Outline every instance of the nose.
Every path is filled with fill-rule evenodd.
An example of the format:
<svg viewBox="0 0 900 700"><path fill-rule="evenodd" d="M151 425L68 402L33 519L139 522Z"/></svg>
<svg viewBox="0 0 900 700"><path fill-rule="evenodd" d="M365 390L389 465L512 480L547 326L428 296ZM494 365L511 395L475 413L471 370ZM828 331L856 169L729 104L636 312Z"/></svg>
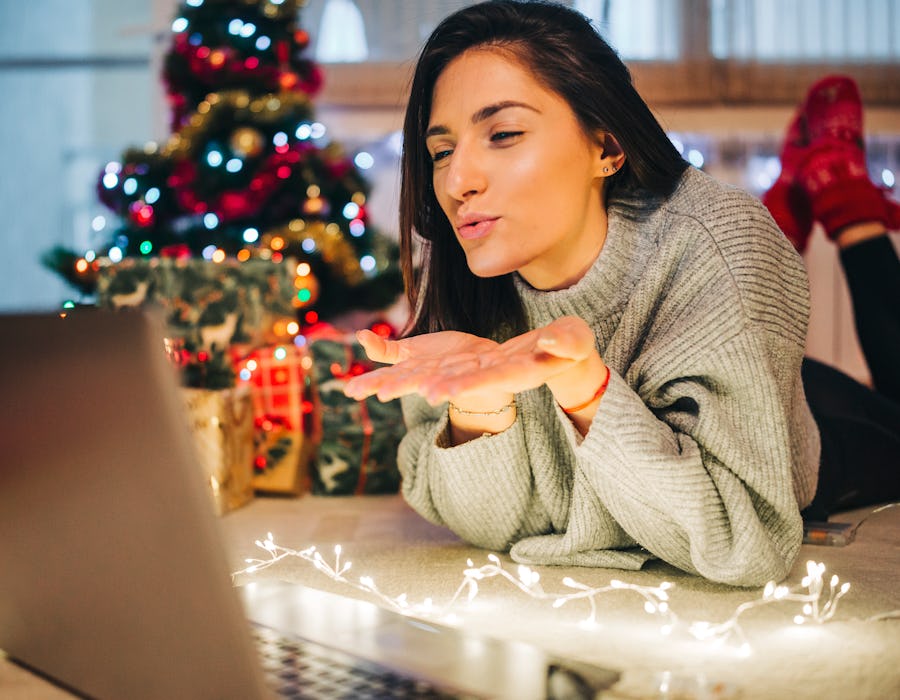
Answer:
<svg viewBox="0 0 900 700"><path fill-rule="evenodd" d="M445 182L446 193L453 199L462 202L483 191L487 183L487 179L484 165L472 150L461 144L457 144L451 157Z"/></svg>

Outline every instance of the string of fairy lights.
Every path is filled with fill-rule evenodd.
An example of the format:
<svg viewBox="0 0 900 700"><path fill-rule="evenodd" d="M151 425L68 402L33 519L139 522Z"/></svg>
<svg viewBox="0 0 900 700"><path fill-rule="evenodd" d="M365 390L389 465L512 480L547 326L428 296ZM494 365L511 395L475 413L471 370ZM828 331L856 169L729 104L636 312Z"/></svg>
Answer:
<svg viewBox="0 0 900 700"><path fill-rule="evenodd" d="M792 619L796 625L825 623L834 617L840 600L851 589L848 582L841 582L837 574L827 577L825 564L812 561L807 562L807 573L798 585L790 586L770 582L764 587L761 597L739 605L727 620L716 623L705 621L682 622L669 603L672 583L664 581L654 586L637 585L614 579L604 586L589 586L567 576L561 580L566 592L548 592L542 587L540 574L529 566L519 565L514 573L506 569L498 556L489 553L487 565L477 566L468 558L458 588L446 603L438 606L431 597L419 602L411 601L406 593L389 595L381 591L372 577L364 576L354 580L347 576L353 564L342 557L342 545L334 546L334 562L330 564L314 545L298 551L275 543L272 533L254 544L269 554L268 559L246 558L247 567L232 574L232 578L254 574L287 558L299 558L332 580L368 594L389 609L402 614L455 625L461 622L457 610L462 599L471 602L479 593L479 583L492 578L499 578L530 598L550 602L554 609L576 601L588 602L590 613L577 624L584 629L595 629L598 624L598 598L629 592L642 600L644 612L660 620L660 635L669 636L677 626L686 624L687 632L697 641L734 645L739 655L748 656L754 651L748 636L741 625L741 620L749 611L772 604L799 603L801 607Z"/></svg>
<svg viewBox="0 0 900 700"><path fill-rule="evenodd" d="M834 619L841 599L849 592L851 585L834 574L827 576L825 564L811 560L806 562L806 574L797 585L779 584L772 580L764 586L760 597L739 604L728 618L720 622L698 621L683 622L670 606L670 592L674 586L667 580L653 586L643 586L612 579L604 586L590 586L567 576L561 580L565 592L552 592L544 589L539 572L525 565L518 565L514 573L507 569L496 554L487 554L488 563L478 567L468 558L458 587L446 603L438 604L430 597L419 602L411 601L407 594L390 595L381 591L371 576L362 576L355 580L348 576L353 564L343 558L343 545L335 545L333 563L329 563L315 545L298 551L278 544L270 531L264 540L255 540L255 545L267 553L268 558L246 558L248 566L232 573L232 581L243 575L253 575L288 558L296 558L306 562L333 581L366 593L387 608L401 614L457 625L461 620L457 611L462 601L472 602L480 592L479 584L489 579L498 578L530 598L549 602L554 609L579 601L588 602L590 612L577 624L588 631L599 624L597 602L601 597L629 593L642 600L644 612L660 621L659 634L668 637L676 628L684 628L693 639L700 642L732 646L740 656L751 656L754 647L740 621L751 611L770 605L798 604L799 608L792 618L794 625L824 624ZM853 527L854 534L872 515L900 506L897 501L874 508ZM869 617L866 622L900 618L900 609Z"/></svg>

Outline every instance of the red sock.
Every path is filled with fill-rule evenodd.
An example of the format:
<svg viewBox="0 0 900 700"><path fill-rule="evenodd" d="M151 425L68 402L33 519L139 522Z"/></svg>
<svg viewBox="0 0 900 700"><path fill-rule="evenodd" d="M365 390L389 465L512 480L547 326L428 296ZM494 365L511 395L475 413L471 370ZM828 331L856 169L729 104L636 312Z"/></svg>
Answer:
<svg viewBox="0 0 900 700"><path fill-rule="evenodd" d="M781 169L779 176L771 188L762 195L761 199L785 235L799 252L803 252L807 245L813 221L812 213L805 192L797 181L799 170L805 160L807 140L802 121L804 116L799 110L794 116L788 128L780 155Z"/></svg>
<svg viewBox="0 0 900 700"><path fill-rule="evenodd" d="M900 227L900 206L888 199L885 192L871 182L867 169L863 135L863 109L858 86L851 77L839 75L830 75L816 82L810 89L802 109L811 145L799 167L798 180L810 201L813 217L822 223L831 238L847 225L877 220L888 229Z"/></svg>
<svg viewBox="0 0 900 700"><path fill-rule="evenodd" d="M829 75L813 84L809 90L802 110L806 123L806 130L811 144L823 139L844 141L854 144L861 149L864 149L863 130L863 111L861 97L857 84L851 77L840 75Z"/></svg>
<svg viewBox="0 0 900 700"><path fill-rule="evenodd" d="M900 207L886 198L886 193L870 181L863 151L845 141L822 141L812 147L800 171L799 180L809 199L814 219L822 223L829 237L833 238L846 226L863 222L878 221L888 229L895 228L900 221Z"/></svg>

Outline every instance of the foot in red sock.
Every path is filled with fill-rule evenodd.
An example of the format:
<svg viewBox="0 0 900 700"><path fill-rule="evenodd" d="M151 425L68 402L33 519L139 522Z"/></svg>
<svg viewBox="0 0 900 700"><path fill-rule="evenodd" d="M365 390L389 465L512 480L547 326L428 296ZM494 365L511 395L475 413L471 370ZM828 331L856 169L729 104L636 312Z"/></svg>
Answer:
<svg viewBox="0 0 900 700"><path fill-rule="evenodd" d="M806 126L806 130L810 143L816 143L826 138L854 144L864 150L863 127L863 110L860 92L856 83L852 78L842 75L829 75L813 84L808 91L804 104L801 109Z"/></svg>
<svg viewBox="0 0 900 700"><path fill-rule="evenodd" d="M798 169L797 181L808 198L814 219L822 223L827 233L832 239L846 226L864 222L877 221L890 230L900 225L900 205L887 198L886 192L874 185L868 176L863 135L863 112L860 94L856 83L848 76L834 75L822 79L812 86L802 109L810 144Z"/></svg>
<svg viewBox="0 0 900 700"><path fill-rule="evenodd" d="M806 248L813 222L812 212L805 192L797 181L799 170L805 160L808 141L803 122L805 118L802 109L798 109L789 125L780 155L781 169L779 176L771 188L762 195L761 199L785 235L801 254Z"/></svg>
<svg viewBox="0 0 900 700"><path fill-rule="evenodd" d="M864 153L858 148L846 142L828 141L819 143L812 147L800 171L799 180L809 199L814 219L821 222L827 234L832 239L845 227L862 222L877 221L890 229L890 221L895 218L897 205L887 199L884 192L873 184L869 178Z"/></svg>

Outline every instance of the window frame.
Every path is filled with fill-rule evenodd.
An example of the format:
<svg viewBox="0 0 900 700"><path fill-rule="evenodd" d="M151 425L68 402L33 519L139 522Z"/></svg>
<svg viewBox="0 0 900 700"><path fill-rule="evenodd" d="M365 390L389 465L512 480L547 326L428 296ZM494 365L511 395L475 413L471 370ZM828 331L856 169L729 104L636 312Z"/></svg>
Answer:
<svg viewBox="0 0 900 700"><path fill-rule="evenodd" d="M681 42L682 54L678 61L626 60L639 91L651 106L732 106L793 105L803 96L811 83L829 72L847 74L856 79L867 106L900 107L900 62L831 61L827 62L769 62L735 59L718 59L713 57L710 45L710 0L682 0ZM371 62L347 64L334 63L323 64L327 83L316 101L323 105L344 108L402 109L407 100L414 60L400 62Z"/></svg>

